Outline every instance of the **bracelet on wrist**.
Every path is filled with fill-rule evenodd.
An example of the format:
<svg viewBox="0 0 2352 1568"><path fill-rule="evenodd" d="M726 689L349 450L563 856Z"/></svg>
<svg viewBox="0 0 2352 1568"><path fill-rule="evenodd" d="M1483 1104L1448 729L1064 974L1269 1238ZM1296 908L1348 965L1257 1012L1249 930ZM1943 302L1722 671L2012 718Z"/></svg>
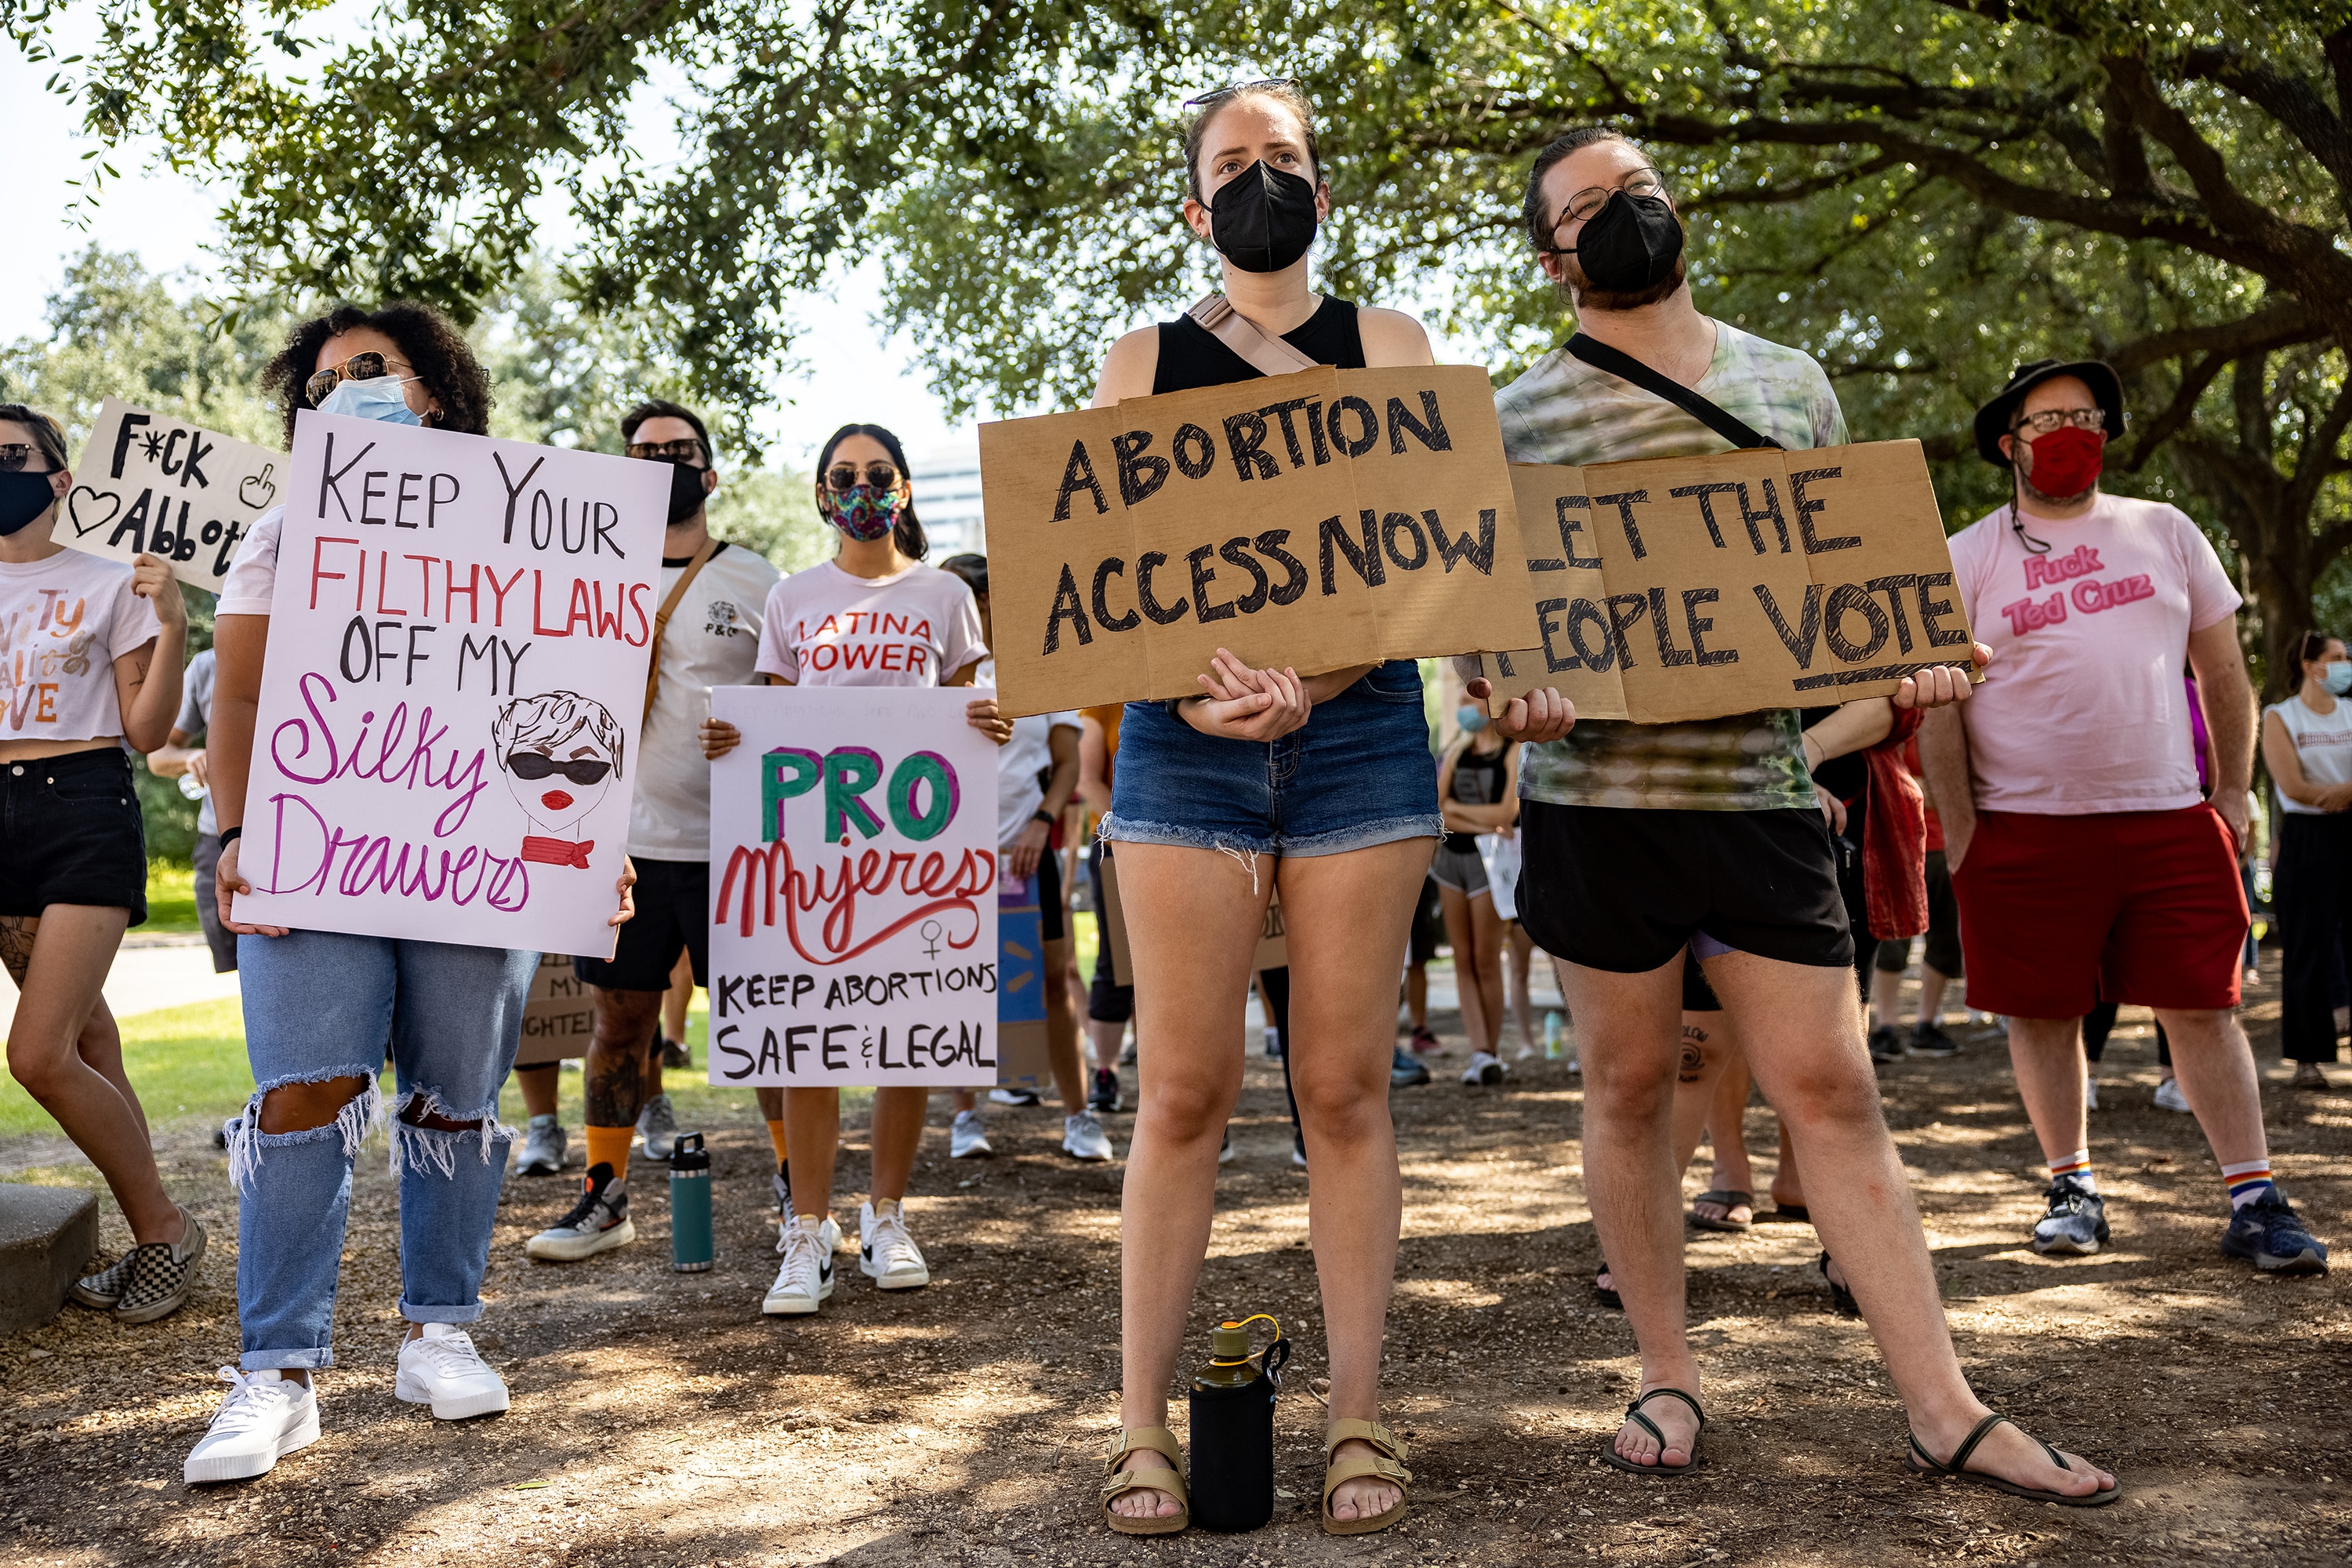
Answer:
<svg viewBox="0 0 2352 1568"><path fill-rule="evenodd" d="M217 836L224 847L242 836L242 826L238 826L222 829Z"/></svg>
<svg viewBox="0 0 2352 1568"><path fill-rule="evenodd" d="M1055 825L1056 819L1054 814L1045 810L1041 807L1033 813L1033 820L1045 825L1050 827Z"/></svg>

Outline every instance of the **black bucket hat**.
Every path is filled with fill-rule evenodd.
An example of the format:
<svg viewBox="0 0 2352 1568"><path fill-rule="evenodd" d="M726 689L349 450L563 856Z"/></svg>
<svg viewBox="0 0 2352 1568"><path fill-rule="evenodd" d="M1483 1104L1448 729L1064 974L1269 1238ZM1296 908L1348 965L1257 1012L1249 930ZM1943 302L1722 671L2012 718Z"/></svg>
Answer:
<svg viewBox="0 0 2352 1568"><path fill-rule="evenodd" d="M2001 392L1978 410L1974 417L1974 433L1979 453L1986 461L2006 468L2012 466L2000 449L2000 437L2011 433L2016 409L2032 388L2056 377L2072 375L2086 383L2103 413L2105 434L2111 441L2123 436L2126 419L2119 377L2112 366L2100 360L2069 362L2043 359L2018 365Z"/></svg>

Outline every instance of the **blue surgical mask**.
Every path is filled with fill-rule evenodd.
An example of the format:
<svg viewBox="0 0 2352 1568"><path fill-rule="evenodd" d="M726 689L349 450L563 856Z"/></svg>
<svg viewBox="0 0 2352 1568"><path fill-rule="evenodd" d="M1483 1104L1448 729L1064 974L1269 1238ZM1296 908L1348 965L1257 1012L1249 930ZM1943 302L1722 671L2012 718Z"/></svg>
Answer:
<svg viewBox="0 0 2352 1568"><path fill-rule="evenodd" d="M408 406L403 389L404 383L401 378L387 375L363 380L343 380L323 402L317 405L319 412L394 424L420 426L421 417Z"/></svg>
<svg viewBox="0 0 2352 1568"><path fill-rule="evenodd" d="M2332 695L2342 696L2352 691L2352 662L2334 661L2324 666L2321 678L2324 685Z"/></svg>
<svg viewBox="0 0 2352 1568"><path fill-rule="evenodd" d="M1488 717L1483 709L1476 706L1465 704L1457 709L1457 723L1464 731L1474 733L1485 728L1488 721Z"/></svg>

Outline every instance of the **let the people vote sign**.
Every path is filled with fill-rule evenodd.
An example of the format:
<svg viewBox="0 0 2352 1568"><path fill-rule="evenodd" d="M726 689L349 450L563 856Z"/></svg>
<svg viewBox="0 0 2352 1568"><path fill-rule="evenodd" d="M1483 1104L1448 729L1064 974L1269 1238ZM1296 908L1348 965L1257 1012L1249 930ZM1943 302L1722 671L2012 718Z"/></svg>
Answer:
<svg viewBox="0 0 2352 1568"><path fill-rule="evenodd" d="M1956 593L1939 510L1918 443L1906 440L1801 450L1754 449L1707 457L1575 467L1516 466L1510 470L1524 523L1538 637L1529 645L1487 657L1496 708L1527 690L1554 686L1572 701L1580 717L1667 722L1892 694L1904 678L1937 665L1969 665L1973 636Z"/></svg>
<svg viewBox="0 0 2352 1568"><path fill-rule="evenodd" d="M216 593L253 521L282 499L287 456L110 398L105 400L68 493L56 540L84 552L127 562L146 552L168 562L180 581Z"/></svg>
<svg viewBox="0 0 2352 1568"><path fill-rule="evenodd" d="M709 1079L712 1083L807 1087L989 1084L997 1080L999 1010L996 748L964 721L971 691L959 688L714 688L711 713L741 731L739 747L712 764Z"/></svg>
<svg viewBox="0 0 2352 1568"><path fill-rule="evenodd" d="M1524 647L1535 640L1517 511L1486 372L1460 366L1336 371L1328 368L1121 402L1111 407L982 425L979 437L989 528L999 701L1017 716L1106 702L1191 696L1221 645L1255 667L1295 668L1302 676L1378 660Z"/></svg>
<svg viewBox="0 0 2352 1568"><path fill-rule="evenodd" d="M255 890L238 900L239 916L262 924L609 957L632 792L669 489L668 466L303 411L291 458L240 850L240 868Z"/></svg>

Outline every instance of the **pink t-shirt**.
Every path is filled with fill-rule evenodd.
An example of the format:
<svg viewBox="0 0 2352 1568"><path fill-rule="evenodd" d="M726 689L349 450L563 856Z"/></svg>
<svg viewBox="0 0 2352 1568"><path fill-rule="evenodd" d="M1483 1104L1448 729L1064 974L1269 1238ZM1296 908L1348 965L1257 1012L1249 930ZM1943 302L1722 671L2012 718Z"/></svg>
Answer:
<svg viewBox="0 0 2352 1568"><path fill-rule="evenodd" d="M2019 539L2007 505L1949 539L1957 587L1977 637L1995 650L1986 679L1962 708L1979 809L2050 815L2180 809L2201 800L2183 672L2189 636L2231 616L2242 602L2210 546L2186 513L2159 502L2104 495L2084 517L2062 521L2021 514L2025 532L2051 546L2046 554L2032 551Z"/></svg>
<svg viewBox="0 0 2352 1568"><path fill-rule="evenodd" d="M46 559L26 563L0 563L0 740L73 742L121 735L123 729L113 670L113 660L160 637L160 623L151 602L134 593L131 564L65 548Z"/></svg>
<svg viewBox="0 0 2352 1568"><path fill-rule="evenodd" d="M956 575L918 563L890 578L857 578L830 561L784 578L769 590L755 669L802 686L929 687L940 684L986 654L975 600L968 585Z"/></svg>

